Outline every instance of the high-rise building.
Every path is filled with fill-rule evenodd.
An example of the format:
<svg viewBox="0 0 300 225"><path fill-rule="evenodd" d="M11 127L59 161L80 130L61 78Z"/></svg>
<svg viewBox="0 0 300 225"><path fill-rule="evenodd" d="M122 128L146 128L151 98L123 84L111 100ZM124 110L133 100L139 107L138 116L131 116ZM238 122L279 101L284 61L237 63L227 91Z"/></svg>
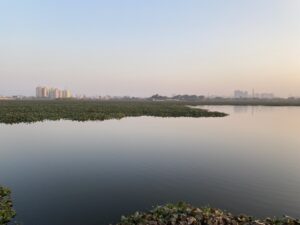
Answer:
<svg viewBox="0 0 300 225"><path fill-rule="evenodd" d="M62 93L62 98L71 98L72 96L71 91L67 90L63 90Z"/></svg>
<svg viewBox="0 0 300 225"><path fill-rule="evenodd" d="M42 90L42 98L47 98L49 94L49 91L47 87L43 87Z"/></svg>
<svg viewBox="0 0 300 225"><path fill-rule="evenodd" d="M51 88L49 91L49 95L47 96L51 99L56 99L60 98L60 90L56 88Z"/></svg>
<svg viewBox="0 0 300 225"><path fill-rule="evenodd" d="M41 98L42 96L42 87L37 87L36 90L36 96L37 98Z"/></svg>
<svg viewBox="0 0 300 225"><path fill-rule="evenodd" d="M39 98L48 98L52 99L67 98L71 98L72 96L72 95L71 91L67 90L61 90L57 88L52 88L42 87L40 86L36 88L36 97Z"/></svg>
<svg viewBox="0 0 300 225"><path fill-rule="evenodd" d="M57 98L63 98L63 91L61 90L59 90L58 95L59 97Z"/></svg>
<svg viewBox="0 0 300 225"><path fill-rule="evenodd" d="M234 93L234 98L248 98L249 96L247 91L235 90Z"/></svg>
<svg viewBox="0 0 300 225"><path fill-rule="evenodd" d="M36 90L36 97L39 98L48 98L49 92L47 87L37 87Z"/></svg>

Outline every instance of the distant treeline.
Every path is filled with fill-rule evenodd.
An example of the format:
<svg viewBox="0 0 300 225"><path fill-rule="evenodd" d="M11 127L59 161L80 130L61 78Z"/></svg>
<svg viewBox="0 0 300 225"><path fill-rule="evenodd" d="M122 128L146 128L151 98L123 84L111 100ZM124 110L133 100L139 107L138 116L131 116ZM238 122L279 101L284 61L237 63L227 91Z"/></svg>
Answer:
<svg viewBox="0 0 300 225"><path fill-rule="evenodd" d="M225 117L227 114L220 112L213 112L202 109L197 109L186 106L188 102L177 102L165 101L161 102L157 101L97 101L87 100L64 100L42 101L35 100L31 101L21 101L16 100L12 101L0 101L0 123L12 124L17 123L28 123L47 120L58 120L62 119L66 120L81 121L97 120L101 121L111 119L120 119L126 117L151 116L156 117Z"/></svg>
<svg viewBox="0 0 300 225"><path fill-rule="evenodd" d="M196 105L224 105L243 106L300 106L300 99L251 99L252 98L246 99L233 99L219 98L216 98L212 99L206 99L196 102L195 106Z"/></svg>
<svg viewBox="0 0 300 225"><path fill-rule="evenodd" d="M274 98L270 99L250 98L226 98L220 97L208 98L202 95L199 96L195 95L177 95L170 97L166 96L162 96L157 94L150 97L149 100L156 101L179 101L183 102L194 103L198 105L245 105L243 106L250 105L254 105L277 106L300 106L300 98Z"/></svg>
<svg viewBox="0 0 300 225"><path fill-rule="evenodd" d="M148 99L153 100L169 100L186 101L200 101L205 99L205 96L189 95L176 95L171 97L163 96L162 96L158 94L152 96Z"/></svg>

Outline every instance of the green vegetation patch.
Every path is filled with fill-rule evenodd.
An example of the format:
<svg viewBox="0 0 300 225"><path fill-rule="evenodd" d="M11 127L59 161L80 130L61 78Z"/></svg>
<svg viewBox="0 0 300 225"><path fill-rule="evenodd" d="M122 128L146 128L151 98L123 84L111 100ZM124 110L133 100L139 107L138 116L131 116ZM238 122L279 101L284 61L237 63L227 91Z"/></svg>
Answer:
<svg viewBox="0 0 300 225"><path fill-rule="evenodd" d="M4 225L11 221L12 218L15 217L16 214L12 207L13 207L13 205L11 199L11 194L10 190L1 186L0 187L0 225Z"/></svg>
<svg viewBox="0 0 300 225"><path fill-rule="evenodd" d="M137 212L134 214L127 217L122 216L121 222L116 225L300 225L300 220L288 217L279 218L268 218L261 220L256 219L250 216L242 215L235 216L230 213L221 210L208 207L201 208L197 208L185 203L179 203L174 205L170 204L163 206L159 206L152 210L148 212L141 213Z"/></svg>
<svg viewBox="0 0 300 225"><path fill-rule="evenodd" d="M62 119L67 120L80 121L99 120L101 121L111 119L120 119L126 117L151 116L158 117L225 117L227 114L220 112L212 112L207 110L191 108L186 106L186 103L182 102L164 102L142 101L98 101L62 100L54 100L52 101L0 101L0 123L12 124L17 123L28 123L49 120L58 120Z"/></svg>

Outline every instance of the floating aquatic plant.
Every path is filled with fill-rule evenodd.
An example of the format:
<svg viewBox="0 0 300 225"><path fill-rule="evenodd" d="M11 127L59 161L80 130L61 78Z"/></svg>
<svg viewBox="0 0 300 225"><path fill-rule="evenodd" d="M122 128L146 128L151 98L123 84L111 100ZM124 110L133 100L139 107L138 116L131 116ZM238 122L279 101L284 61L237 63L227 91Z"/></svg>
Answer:
<svg viewBox="0 0 300 225"><path fill-rule="evenodd" d="M168 204L163 206L159 206L148 212L137 212L132 215L125 217L124 215L121 219L121 222L116 225L300 225L300 220L285 216L281 218L267 218L262 220L256 219L250 216L244 215L240 215L236 216L222 210L208 207L197 208L185 203L181 202L177 204Z"/></svg>
<svg viewBox="0 0 300 225"><path fill-rule="evenodd" d="M12 207L13 207L13 205L11 199L11 191L8 189L1 186L0 187L0 225L4 225L11 221L11 219L15 217L16 214Z"/></svg>
<svg viewBox="0 0 300 225"><path fill-rule="evenodd" d="M186 103L180 102L163 102L141 101L95 101L87 100L83 101L77 100L65 100L41 101L33 100L31 101L28 100L24 101L0 101L0 123L12 124L19 123L28 123L49 120L62 120L60 119L78 121L101 121L111 119L120 119L126 117L151 116L156 117L223 117L227 115L227 114L220 112L213 112L203 109L197 109L186 106Z"/></svg>

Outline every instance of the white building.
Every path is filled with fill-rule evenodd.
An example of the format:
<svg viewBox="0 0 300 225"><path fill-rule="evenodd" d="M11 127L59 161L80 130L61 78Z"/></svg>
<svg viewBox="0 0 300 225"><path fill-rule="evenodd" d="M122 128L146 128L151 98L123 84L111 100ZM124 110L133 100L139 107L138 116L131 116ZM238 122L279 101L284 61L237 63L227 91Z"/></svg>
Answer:
<svg viewBox="0 0 300 225"><path fill-rule="evenodd" d="M37 87L36 90L36 97L39 98L48 98L49 95L49 91L47 87Z"/></svg>
<svg viewBox="0 0 300 225"><path fill-rule="evenodd" d="M57 88L52 88L42 87L40 86L36 88L36 97L39 98L48 98L52 99L67 98L71 98L72 96L72 95L71 91L67 90L61 90Z"/></svg>
<svg viewBox="0 0 300 225"><path fill-rule="evenodd" d="M63 90L62 93L62 98L71 98L72 96L72 95L71 91L67 90Z"/></svg>
<svg viewBox="0 0 300 225"><path fill-rule="evenodd" d="M234 98L248 98L249 96L247 91L235 90L234 93Z"/></svg>
<svg viewBox="0 0 300 225"><path fill-rule="evenodd" d="M49 93L48 97L51 99L56 99L60 98L61 94L59 89L55 88L51 88L49 91Z"/></svg>

